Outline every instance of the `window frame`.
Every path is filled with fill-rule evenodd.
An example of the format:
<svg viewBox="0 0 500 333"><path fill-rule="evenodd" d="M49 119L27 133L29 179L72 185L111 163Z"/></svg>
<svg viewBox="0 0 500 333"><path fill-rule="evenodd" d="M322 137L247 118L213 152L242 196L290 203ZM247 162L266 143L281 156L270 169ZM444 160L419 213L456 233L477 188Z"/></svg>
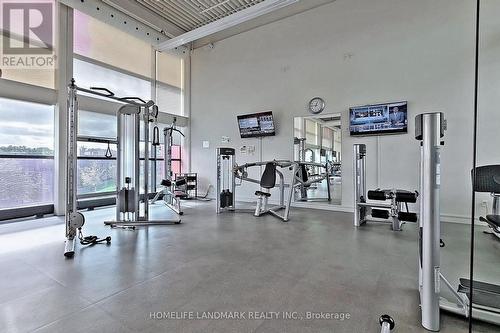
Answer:
<svg viewBox="0 0 500 333"><path fill-rule="evenodd" d="M77 59L141 79L148 81L151 87L151 100L157 100L157 86L165 84L158 80L156 73L157 69L156 50L151 46L152 65L150 78L91 59L73 52L73 30L74 22L72 18L74 9L61 3L56 3L55 25L59 34L55 39L55 44L61 44L64 40L65 45L58 45L58 65L60 70L55 72L55 88L49 88L16 81L5 78L0 78L0 98L4 98L47 105L54 108L54 138L55 144L53 156L30 156L38 159L54 159L54 193L53 204L11 209L0 209L0 221L33 216L36 215L40 217L46 214L64 215L65 208L64 204L65 200L64 188L66 180L63 166L66 156L65 152L67 141L65 136L66 126L64 115L66 114L67 84L73 76L73 61ZM190 56L184 52L174 54L183 59L182 66L181 109L180 114L160 113L159 122L170 123L173 117L184 118L180 123L187 126L190 112L189 98L190 90L190 61L185 58ZM94 101L92 97L80 95L79 100L80 107L87 103L96 107L90 108L86 107L82 109L105 114L111 114L107 109L110 102L105 100ZM180 162L183 169L190 170L189 154L186 154L186 160ZM101 198L106 200L105 206L114 204L110 198ZM189 140L182 143L183 149L189 149ZM85 203L78 202L79 209L88 208ZM150 158L157 163L162 162L163 158ZM16 157L29 158L27 155ZM13 158L10 154L7 158Z"/></svg>
<svg viewBox="0 0 500 333"><path fill-rule="evenodd" d="M3 98L20 102L25 102L38 104L54 108L53 116L56 117L55 106L55 95L49 93L44 99L40 98L42 95L53 91L52 89L4 79L0 79L0 98ZM56 195L55 191L57 180L53 174L54 181L53 188L53 203L41 203L29 205L21 205L10 208L0 208L0 224L4 223L9 220L33 216L42 217L45 215L54 213L54 203L56 199ZM50 155L22 154L0 154L0 159L34 159L55 160L55 146L54 153ZM34 96L22 95L20 93L14 94L11 92L29 86L28 91L34 92ZM55 140L55 133L56 129L54 127L54 146L56 145ZM3 86L7 89L2 90Z"/></svg>

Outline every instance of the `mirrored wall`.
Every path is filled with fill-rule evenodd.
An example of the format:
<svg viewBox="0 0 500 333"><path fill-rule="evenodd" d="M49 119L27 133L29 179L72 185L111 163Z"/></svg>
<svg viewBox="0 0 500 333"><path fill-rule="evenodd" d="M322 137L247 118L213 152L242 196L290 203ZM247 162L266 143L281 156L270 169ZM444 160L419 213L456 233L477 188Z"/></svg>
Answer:
<svg viewBox="0 0 500 333"><path fill-rule="evenodd" d="M341 160L342 162L342 145L341 116L339 112L335 114L324 114L315 116L299 117L294 117L294 160L301 162L300 176L305 184L296 188L293 199L297 202L307 202L313 205L326 204L340 205L342 195L341 191L342 179Z"/></svg>
<svg viewBox="0 0 500 333"><path fill-rule="evenodd" d="M485 309L493 314L493 321L499 321L497 326L490 326L478 321L473 321L473 332L500 332L500 129L500 0L480 0L479 32L478 99L476 141L476 173L474 206L475 210L473 272L473 289L472 302L475 309Z"/></svg>

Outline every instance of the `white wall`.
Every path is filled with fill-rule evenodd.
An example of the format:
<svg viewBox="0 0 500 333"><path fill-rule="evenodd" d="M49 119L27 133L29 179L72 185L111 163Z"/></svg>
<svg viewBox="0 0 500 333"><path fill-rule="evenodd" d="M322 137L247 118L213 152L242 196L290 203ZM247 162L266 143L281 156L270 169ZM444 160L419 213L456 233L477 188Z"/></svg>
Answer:
<svg viewBox="0 0 500 333"><path fill-rule="evenodd" d="M204 48L195 50L192 56L192 93L191 110L192 170L199 173L202 185L215 184L215 147L229 144L220 144L222 135L231 137L230 147L252 144L258 146L255 156L237 156L239 164L251 160L280 158L291 159L293 155L293 116L307 115L305 104L314 96L323 96L328 104L325 113L342 112L343 140L343 164L342 207L352 208L352 143L366 143L368 151L368 187L395 187L416 189L418 184L419 145L414 138L414 116L421 112L442 111L446 113L449 128L442 158L442 213L449 218L468 215L470 204L470 174L472 142L474 51L474 0L338 0L332 3L218 42L214 49ZM409 133L405 135L385 136L377 137L351 138L348 132L348 108L352 106L401 100L409 100ZM278 129L277 136L263 139L263 149L260 153L258 139L240 140L235 115L273 109ZM240 192L239 199L252 197L254 188ZM202 140L210 140L211 149L202 149Z"/></svg>

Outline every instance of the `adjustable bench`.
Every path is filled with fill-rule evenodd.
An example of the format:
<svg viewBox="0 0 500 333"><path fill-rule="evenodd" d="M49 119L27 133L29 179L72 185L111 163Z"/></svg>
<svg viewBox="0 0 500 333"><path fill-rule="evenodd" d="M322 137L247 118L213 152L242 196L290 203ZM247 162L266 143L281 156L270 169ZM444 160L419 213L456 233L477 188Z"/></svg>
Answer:
<svg viewBox="0 0 500 333"><path fill-rule="evenodd" d="M163 200L166 206L172 210L179 215L183 215L180 204L180 199L184 199L187 198L187 193L176 189L179 186L186 185L186 178L179 178L174 181L167 179L163 179L160 184L163 188L158 191L150 203L154 204L163 194Z"/></svg>

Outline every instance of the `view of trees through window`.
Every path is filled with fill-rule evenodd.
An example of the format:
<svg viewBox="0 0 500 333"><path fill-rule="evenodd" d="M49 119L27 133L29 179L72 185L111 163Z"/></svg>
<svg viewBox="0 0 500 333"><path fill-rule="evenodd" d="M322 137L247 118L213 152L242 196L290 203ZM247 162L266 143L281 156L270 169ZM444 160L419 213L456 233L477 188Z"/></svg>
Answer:
<svg viewBox="0 0 500 333"><path fill-rule="evenodd" d="M53 204L54 174L54 110L53 106L18 101L0 98L0 209L45 204Z"/></svg>
<svg viewBox="0 0 500 333"><path fill-rule="evenodd" d="M100 143L80 142L78 145L78 161L77 194L105 193L114 192L116 188L117 165L116 160L116 144L110 144L109 148L110 157L105 157L109 146L105 143Z"/></svg>

